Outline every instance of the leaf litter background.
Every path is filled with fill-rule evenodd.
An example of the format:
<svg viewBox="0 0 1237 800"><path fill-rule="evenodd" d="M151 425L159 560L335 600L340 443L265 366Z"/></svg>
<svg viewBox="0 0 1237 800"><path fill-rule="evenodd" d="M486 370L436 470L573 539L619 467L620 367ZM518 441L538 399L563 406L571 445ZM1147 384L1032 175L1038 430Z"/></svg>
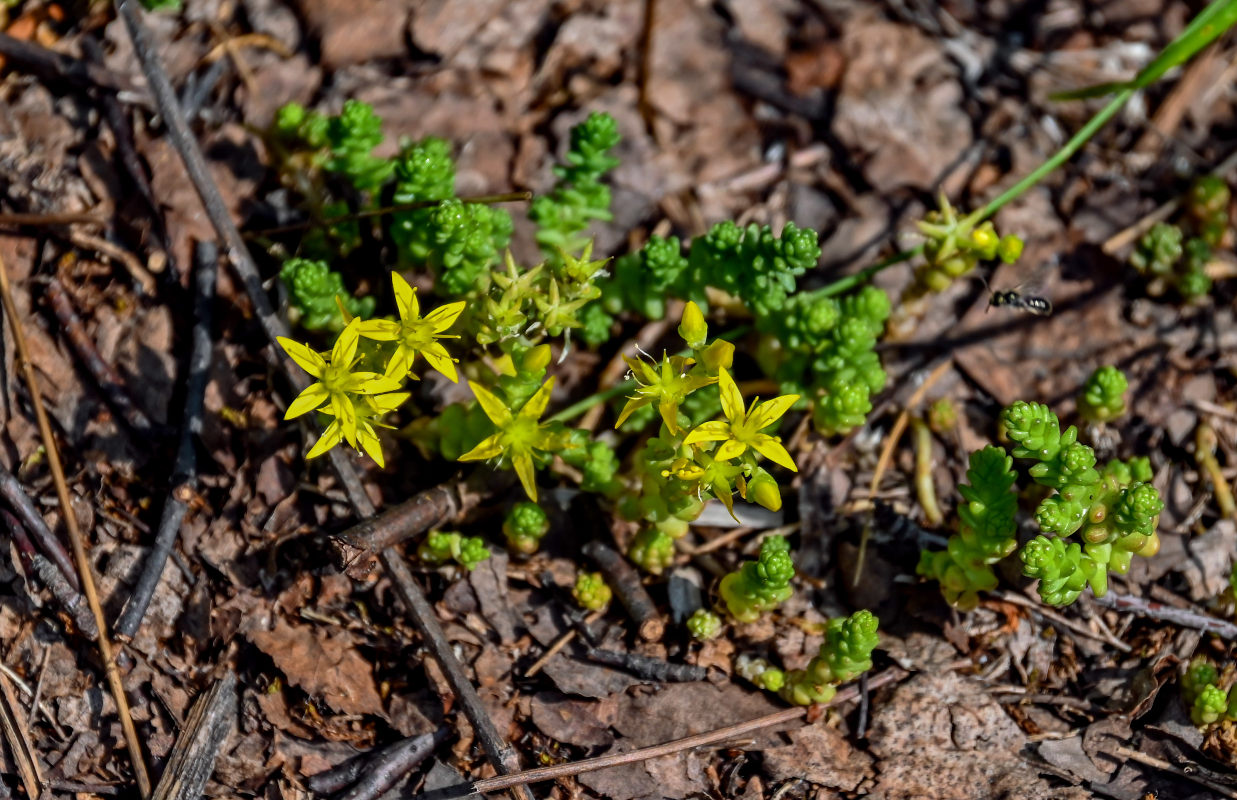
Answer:
<svg viewBox="0 0 1237 800"><path fill-rule="evenodd" d="M420 576L495 722L531 766L635 749L759 716L780 706L727 673L735 651L767 651L791 669L803 665L821 642L810 625L862 605L881 613L883 638L876 668L902 666L904 679L808 724L537 787L538 797L664 797L1211 797L1201 786L1119 755L1123 746L1231 783L1232 745L1202 741L1177 701L1176 665L1198 650L1223 660L1230 644L1081 602L1057 619L1007 599L1027 589L1012 571L1006 589L963 618L947 612L933 588L913 585L914 538L878 530L863 573L853 577L862 502L884 433L935 359L952 362L928 397L950 396L966 411L956 434L935 441L937 493L951 507L966 452L992 440L997 408L1019 397L1049 402L1067 417L1081 380L1097 365L1117 362L1131 374L1131 415L1109 432L1113 453L1149 452L1165 499L1161 554L1136 568L1118 590L1180 605L1206 603L1223 590L1237 539L1232 520L1219 520L1191 456L1192 431L1203 418L1219 432L1222 464L1234 461L1232 306L1180 309L1130 293L1127 270L1100 246L1226 155L1234 133L1232 46L1223 40L1191 73L1139 96L1069 167L1000 213L997 225L1028 238L1023 262L992 277L992 286L1014 286L1030 266L1060 257L1043 290L1059 309L1047 320L985 312L985 287L965 280L932 301L922 323L882 348L892 387L865 429L837 444L806 439L789 504L801 519L799 592L780 614L701 648L674 625L663 642L636 644L613 609L605 645L710 667L710 681L657 686L565 651L529 680L526 667L569 627L570 593L581 541L605 533L560 513L543 553L525 562L497 554L469 577L428 571ZM690 236L720 219L818 228L825 255L809 286L872 262L942 192L971 207L1030 171L1091 113L1087 104L1050 102L1051 91L1129 77L1198 10L1186 2L864 3L847 0L660 0L644 86L638 82L644 1L432 0L190 0L181 15L146 15L174 83L200 80L222 56L222 75L194 120L230 208L242 222L280 199L255 132L289 99L333 110L351 96L375 105L392 149L400 137L442 136L456 145L460 194L548 188L569 127L594 109L613 113L623 131L612 224L597 228L599 251L611 255L654 232ZM125 674L137 723L158 771L193 700L225 664L241 675L241 715L208 788L211 796L305 797L304 779L365 750L447 725L456 735L394 793L399 797L488 773L446 685L382 578L354 581L335 569L328 537L350 521L330 474L302 462L302 431L280 421L288 396L259 353L243 293L224 270L200 461L204 478ZM58 274L104 358L120 371L140 408L175 428L189 331L177 302L145 294L119 265L56 240L4 234L0 240L50 412L58 429L111 618L122 608L162 505L173 447L135 440L70 353L42 299L45 277ZM118 171L116 145L92 98L8 69L0 82L0 188L4 212L98 211L116 220L113 238L146 261L157 248L156 230ZM6 668L40 686L44 710L30 730L52 780L125 785L129 777L113 705L86 644L12 558L0 563L0 655ZM180 266L188 263L193 239L214 237L171 145L140 113L136 136ZM85 35L103 41L109 68L141 83L127 35L105 7L67 23L48 22L41 4L25 3L8 31L79 56ZM5 334L2 458L55 522L55 500ZM391 505L443 478L407 446L395 469L368 475L374 496ZM878 496L913 515L910 448L903 447ZM704 584L741 557L735 549L681 562L669 580ZM598 357L576 352L562 367L562 396L591 392ZM516 257L536 259L527 227L518 227ZM896 297L909 274L895 268L879 278ZM264 36L232 51L220 45L247 32ZM493 533L497 508L468 523ZM700 544L725 532L699 527L690 541Z"/></svg>

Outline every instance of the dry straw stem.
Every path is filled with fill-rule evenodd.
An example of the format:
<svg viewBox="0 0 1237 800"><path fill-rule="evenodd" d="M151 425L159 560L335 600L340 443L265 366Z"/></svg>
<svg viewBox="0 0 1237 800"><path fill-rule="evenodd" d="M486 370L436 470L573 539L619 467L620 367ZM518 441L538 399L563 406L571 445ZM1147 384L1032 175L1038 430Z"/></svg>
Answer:
<svg viewBox="0 0 1237 800"><path fill-rule="evenodd" d="M117 706L119 717L141 797L148 798L151 793L151 784L113 651L82 532L72 506L63 467L35 375L24 334L12 296L6 265L0 258L0 297L13 334L17 355L46 452L57 494L62 518L68 533L81 584L99 633L96 640L109 688Z"/></svg>
<svg viewBox="0 0 1237 800"><path fill-rule="evenodd" d="M869 504L875 499L879 485L892 460L893 454L909 422L911 412L919 405L930 388L941 378L953 362L946 358L934 368L924 381L914 392L899 415L885 442L872 477L868 490ZM866 551L871 532L871 521L870 516L862 532L854 569L853 586L857 587L862 574Z"/></svg>

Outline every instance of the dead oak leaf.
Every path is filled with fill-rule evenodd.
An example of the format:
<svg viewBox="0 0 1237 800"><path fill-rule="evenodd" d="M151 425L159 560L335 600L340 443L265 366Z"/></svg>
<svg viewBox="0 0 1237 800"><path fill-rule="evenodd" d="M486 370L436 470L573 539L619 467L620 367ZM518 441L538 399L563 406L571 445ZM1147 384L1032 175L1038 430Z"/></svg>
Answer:
<svg viewBox="0 0 1237 800"><path fill-rule="evenodd" d="M383 714L383 704L375 686L370 666L353 647L347 634L339 632L331 636L307 626L294 626L280 620L271 631L253 630L246 634L252 643L269 656L291 682L313 695L322 697L335 711L347 714Z"/></svg>

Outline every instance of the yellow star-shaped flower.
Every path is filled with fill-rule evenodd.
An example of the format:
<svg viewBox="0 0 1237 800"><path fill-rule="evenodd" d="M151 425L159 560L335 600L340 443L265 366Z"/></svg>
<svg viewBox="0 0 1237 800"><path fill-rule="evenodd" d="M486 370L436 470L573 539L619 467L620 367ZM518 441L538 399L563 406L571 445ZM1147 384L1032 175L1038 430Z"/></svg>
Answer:
<svg viewBox="0 0 1237 800"><path fill-rule="evenodd" d="M359 320L353 320L339 335L329 354L319 354L306 345L281 336L277 341L293 360L316 380L302 391L285 412L285 419L291 419L318 409L335 418L307 457L319 456L343 439L355 449L363 449L382 465L381 451L368 420L391 410L408 398L407 393L388 394L400 388L399 381L373 372L353 372L358 360Z"/></svg>
<svg viewBox="0 0 1237 800"><path fill-rule="evenodd" d="M459 457L459 461L476 461L505 456L510 460L529 498L537 501L533 459L534 452L558 449L557 435L539 421L548 404L554 381L551 376L515 415L501 400L476 382L470 385L484 413L499 428L498 432L488 437L467 453Z"/></svg>
<svg viewBox="0 0 1237 800"><path fill-rule="evenodd" d="M745 411L742 395L733 379L725 368L720 368L718 382L723 412L727 419L705 422L690 432L684 440L685 445L705 442L722 442L713 454L714 459L725 461L741 455L750 447L773 462L793 471L798 471L792 458L778 438L760 431L780 419L798 399L799 395L786 395L761 403L758 398L752 402L751 407Z"/></svg>
<svg viewBox="0 0 1237 800"><path fill-rule="evenodd" d="M384 373L388 378L402 379L410 373L416 355L420 353L432 367L454 382L458 382L458 376L454 361L438 339L459 337L444 332L454 324L465 306L465 301L460 301L440 306L422 318L415 289L398 273L392 272L392 282L400 321L377 319L360 322L359 332L361 336L378 341L392 341L397 343L396 349L389 361Z"/></svg>

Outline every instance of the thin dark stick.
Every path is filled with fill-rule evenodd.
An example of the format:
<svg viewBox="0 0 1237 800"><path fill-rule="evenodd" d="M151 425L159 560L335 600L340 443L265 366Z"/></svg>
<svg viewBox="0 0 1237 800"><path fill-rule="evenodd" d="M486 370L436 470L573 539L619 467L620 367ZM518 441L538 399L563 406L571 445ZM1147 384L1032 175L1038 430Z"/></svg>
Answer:
<svg viewBox="0 0 1237 800"><path fill-rule="evenodd" d="M407 501L387 509L375 516L362 520L335 537L341 546L342 558L349 563L355 562L357 558L375 554L445 522L458 514L460 504L457 492L452 484L442 484L419 492Z"/></svg>
<svg viewBox="0 0 1237 800"><path fill-rule="evenodd" d="M126 76L101 66L96 65L50 50L35 43L18 39L0 32L0 55L13 64L18 65L51 81L65 81L82 88L103 88L111 91L131 93L136 101L148 106L149 101L145 93Z"/></svg>
<svg viewBox="0 0 1237 800"><path fill-rule="evenodd" d="M91 375L109 403L120 415L135 433L144 438L154 438L157 434L157 427L142 410L135 405L127 392L124 381L111 365L102 358L58 279L52 278L47 285L45 294L54 313L61 326L61 332L87 370Z"/></svg>
<svg viewBox="0 0 1237 800"><path fill-rule="evenodd" d="M656 607L633 566L615 550L596 540L587 543L582 550L583 554L596 562L636 626L637 632L641 638L650 641L660 640L664 634L665 622L658 613Z"/></svg>
<svg viewBox="0 0 1237 800"><path fill-rule="evenodd" d="M622 652L589 647L585 652L585 657L592 661L625 670L643 679L658 682L689 682L705 680L709 675L706 668L695 665L675 663L631 652Z"/></svg>
<svg viewBox="0 0 1237 800"><path fill-rule="evenodd" d="M1093 598L1096 603L1113 610L1126 611L1218 635L1230 640L1237 640L1237 625L1222 619L1130 595L1116 594L1111 592L1103 596Z"/></svg>
<svg viewBox="0 0 1237 800"><path fill-rule="evenodd" d="M112 130L116 145L116 154L125 172L143 200L149 212L153 233L169 262L170 270L165 270L165 274L175 276L177 267L174 261L174 253L162 211L141 158L137 150L128 108L113 95L105 93L100 97L108 127ZM105 59L102 49L94 37L86 36L82 38L83 49L93 62L101 65Z"/></svg>
<svg viewBox="0 0 1237 800"><path fill-rule="evenodd" d="M117 0L118 13L124 21L160 112L166 123L168 135L181 157L209 218L226 246L226 252L250 299L259 323L275 351L276 337L287 335L287 325L276 314L262 286L260 274L206 166L204 157L182 113L170 82L157 57L133 0ZM510 773L519 769L518 759L506 744L486 711L446 638L433 609L398 553L390 547L380 553L380 560L414 623L442 668L492 766L500 773ZM375 510L348 455L337 446L329 452L330 463L359 518L373 517ZM307 376L284 354L277 357L294 389L298 392L309 384ZM515 792L519 800L533 800L527 789Z"/></svg>
<svg viewBox="0 0 1237 800"><path fill-rule="evenodd" d="M183 88L181 96L181 105L187 119L192 120L196 118L215 87L222 78L230 65L230 59L220 58L210 64L206 71L199 78L197 73L191 73Z"/></svg>
<svg viewBox="0 0 1237 800"><path fill-rule="evenodd" d="M171 490L162 512L159 527L137 583L114 629L115 636L121 641L129 641L138 631L175 544L188 507L187 501L196 488L198 476L195 443L202 431L205 389L208 380L212 351L211 325L217 278L218 248L212 240L196 243L194 254L194 319L181 435L172 473Z"/></svg>
<svg viewBox="0 0 1237 800"><path fill-rule="evenodd" d="M0 464L0 496L13 512L25 531L36 540L39 548L48 559L54 563L75 591L81 591L81 585L72 561L64 546L51 530L16 477Z"/></svg>
<svg viewBox="0 0 1237 800"><path fill-rule="evenodd" d="M860 703L856 728L856 738L861 739L865 737L868 719L870 700L870 691L868 673L865 672L860 674L858 685Z"/></svg>
<svg viewBox="0 0 1237 800"><path fill-rule="evenodd" d="M98 633L96 624L84 597L69 581L69 576L36 550L21 522L7 510L0 508L0 520L13 538L23 561L49 591L65 612L69 614L78 630L89 639L95 639Z"/></svg>
<svg viewBox="0 0 1237 800"><path fill-rule="evenodd" d="M350 790L341 796L340 800L376 800L428 757L448 738L449 732L446 728L440 728L436 731L407 739L387 749L367 765L364 775Z"/></svg>
<svg viewBox="0 0 1237 800"><path fill-rule="evenodd" d="M457 797L473 793L488 793L516 786L578 775L618 765L640 762L724 741L762 729L798 720L807 714L809 707L796 707L775 712L756 719L723 727L712 731L628 752L611 754L577 762L527 770L517 774L500 776L444 789L434 796ZM907 672L897 667L891 667L869 680L869 688L874 689L905 676ZM852 684L839 690L830 702L821 706L831 706L858 699L858 688Z"/></svg>

